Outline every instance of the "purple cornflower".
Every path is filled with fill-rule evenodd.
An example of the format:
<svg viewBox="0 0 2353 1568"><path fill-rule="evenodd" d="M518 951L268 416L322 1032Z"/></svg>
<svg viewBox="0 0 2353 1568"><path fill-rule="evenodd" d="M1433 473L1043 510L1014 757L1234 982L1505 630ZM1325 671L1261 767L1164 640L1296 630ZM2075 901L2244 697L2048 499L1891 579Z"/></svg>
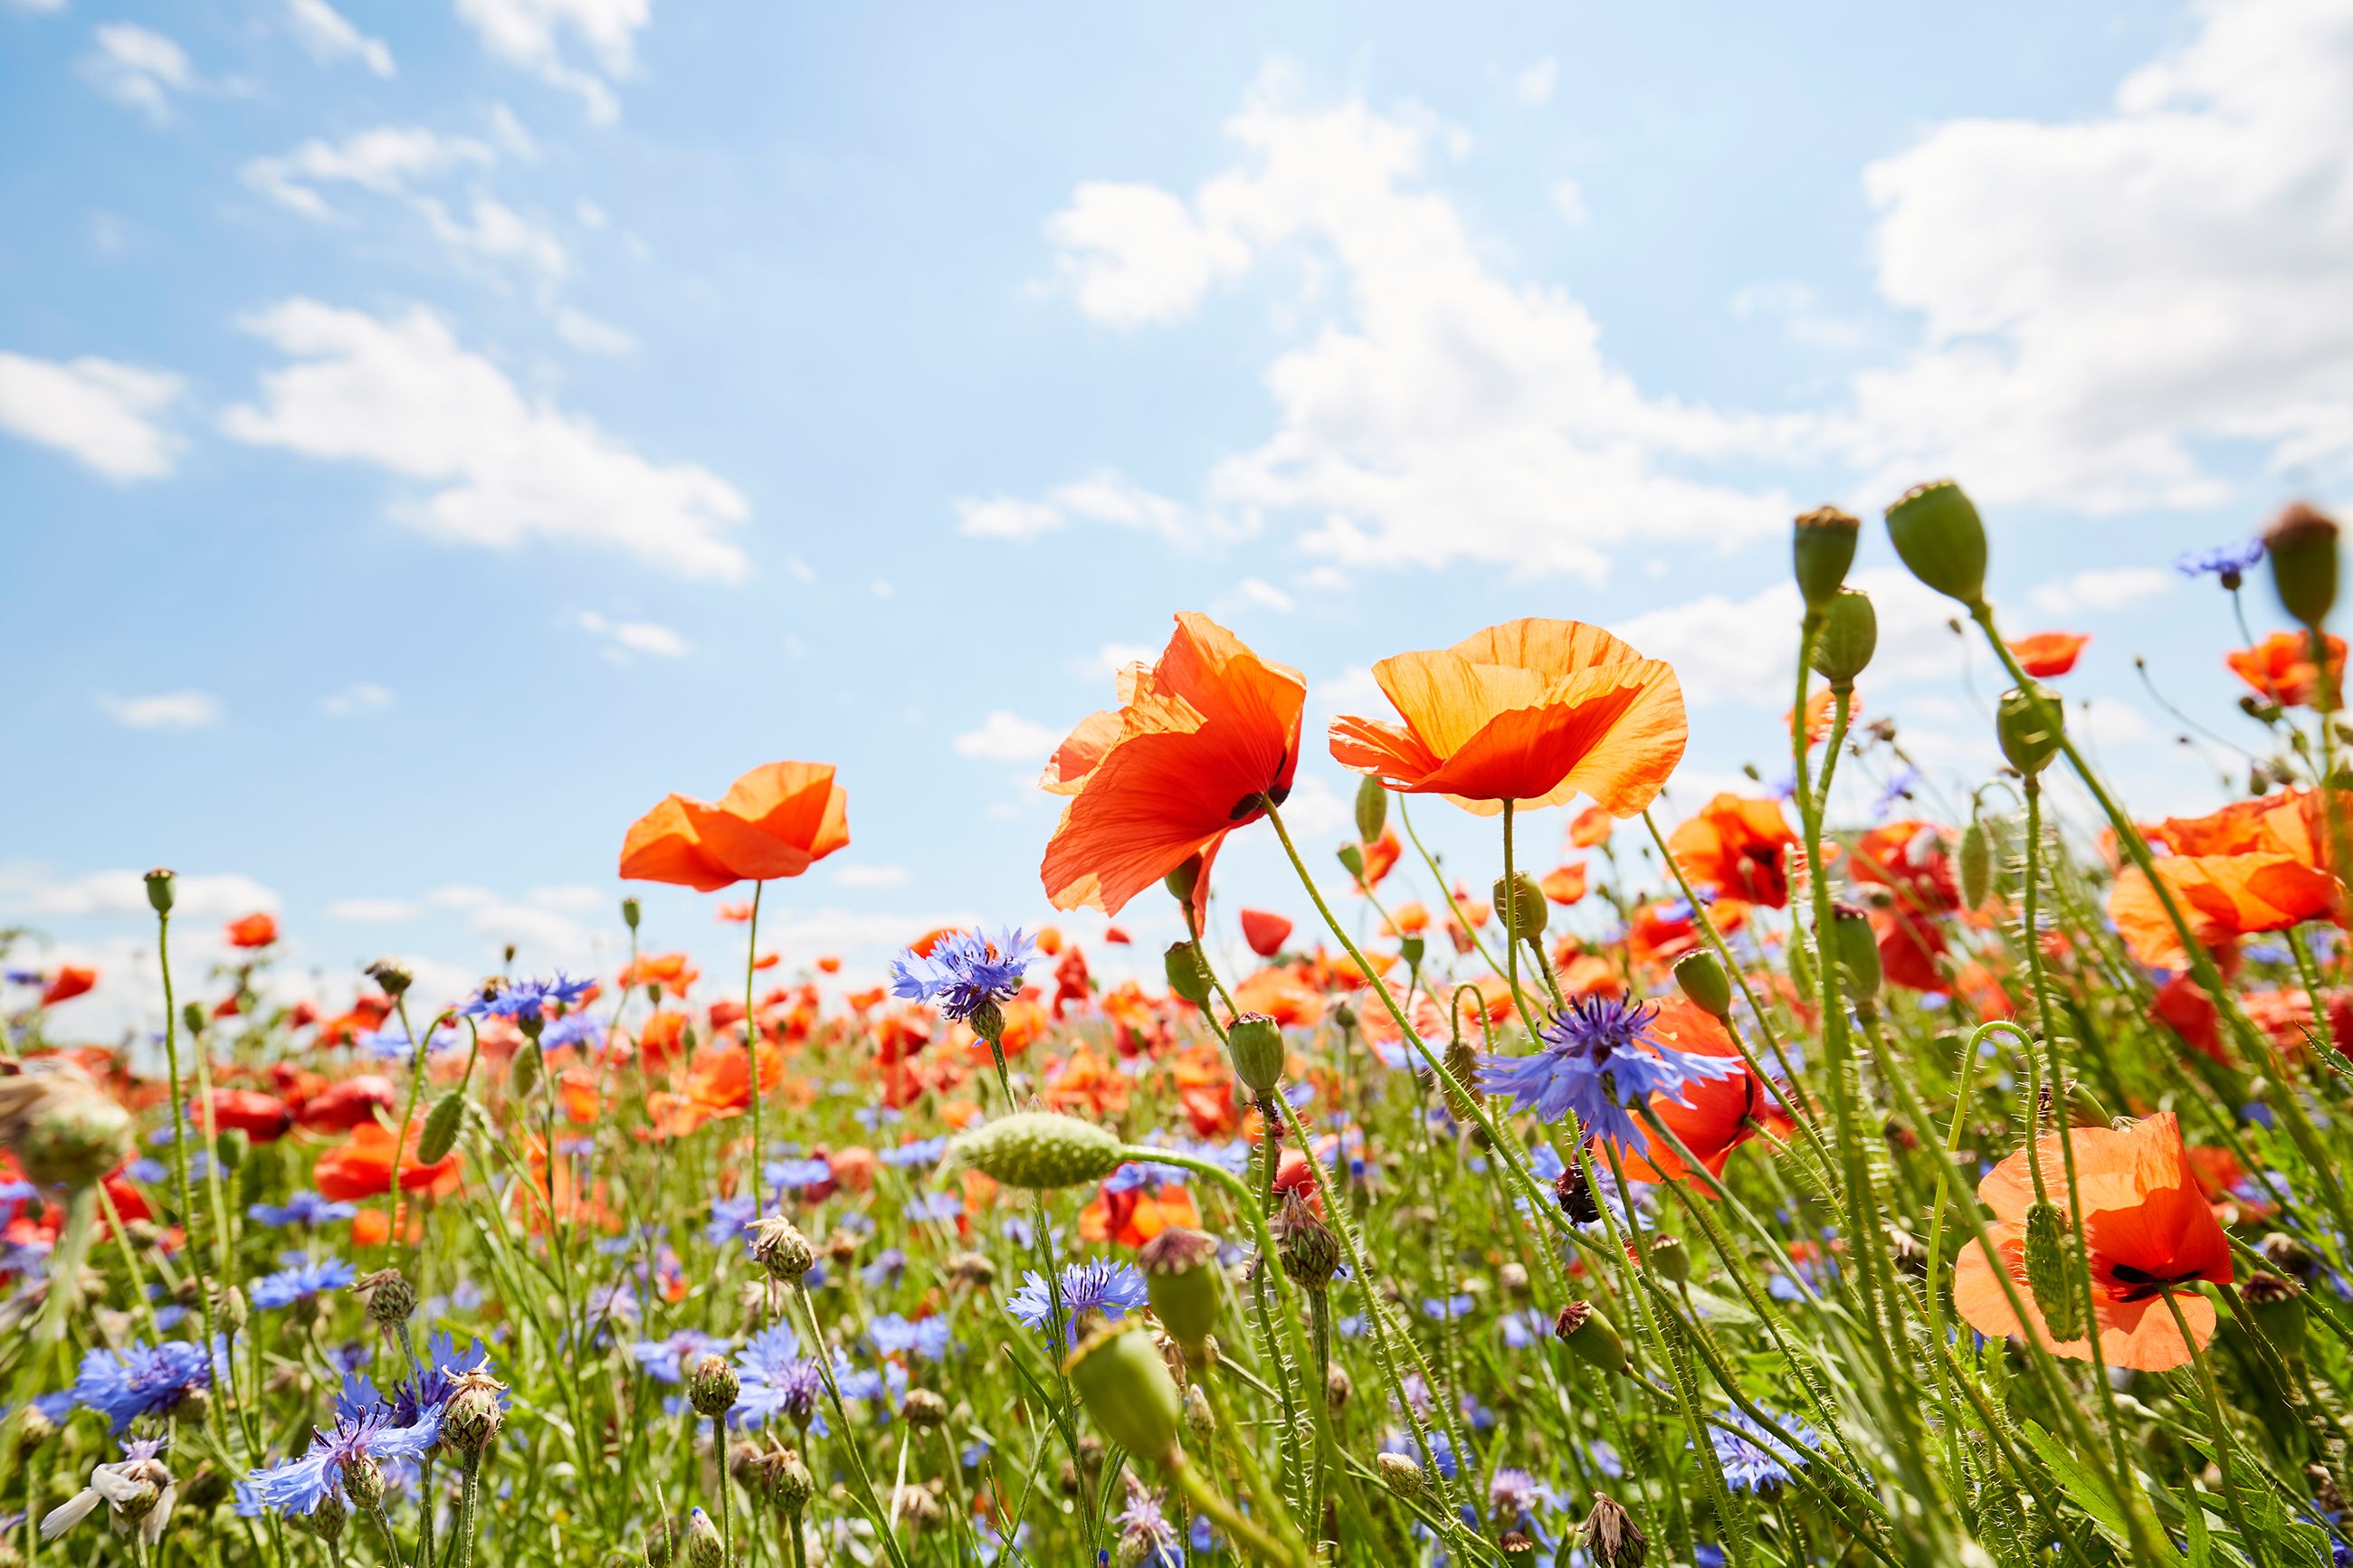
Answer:
<svg viewBox="0 0 2353 1568"><path fill-rule="evenodd" d="M2185 577L2215 576L2225 589L2234 591L2241 585L2242 575L2264 556L2265 547L2261 540L2252 539L2231 544L2183 552L2173 562L2176 571Z"/></svg>
<svg viewBox="0 0 2353 1568"><path fill-rule="evenodd" d="M216 1343L213 1354L188 1342L169 1342L153 1346L136 1340L118 1352L94 1348L85 1354L73 1391L77 1404L104 1415L117 1435L141 1416L166 1415L192 1394L211 1389L216 1358L225 1353L225 1343Z"/></svg>
<svg viewBox="0 0 2353 1568"><path fill-rule="evenodd" d="M357 1214L357 1205L328 1200L315 1191L299 1190L290 1195L284 1205L256 1204L248 1208L248 1216L258 1224L274 1228L294 1226L312 1226L352 1218Z"/></svg>
<svg viewBox="0 0 2353 1568"><path fill-rule="evenodd" d="M902 952L891 963L892 994L902 999L934 1003L948 1022L965 1022L984 1006L1017 998L1022 990L1027 967L1039 957L1034 938L1018 928L1007 928L992 938L979 930L954 932L941 939L927 956L910 949Z"/></svg>
<svg viewBox="0 0 2353 1568"><path fill-rule="evenodd" d="M1184 1560L1177 1533L1166 1516L1160 1494L1130 1474L1126 1478L1126 1503L1111 1521L1118 1527L1122 1561L1139 1564L1141 1568L1179 1568Z"/></svg>
<svg viewBox="0 0 2353 1568"><path fill-rule="evenodd" d="M706 1354L725 1352L729 1342L690 1328L675 1333L664 1340L638 1341L630 1346L631 1358L653 1379L668 1384L682 1384L685 1368Z"/></svg>
<svg viewBox="0 0 2353 1568"><path fill-rule="evenodd" d="M1726 1425L1739 1430L1732 1432L1712 1425L1708 1435L1728 1485L1735 1489L1755 1492L1788 1482L1791 1466L1803 1467L1807 1456L1788 1447L1743 1410L1736 1408L1727 1413ZM1800 1444L1812 1448L1820 1444L1820 1436L1800 1420L1777 1415L1777 1423Z"/></svg>
<svg viewBox="0 0 2353 1568"><path fill-rule="evenodd" d="M440 1417L438 1406L424 1411L411 1424L400 1425L395 1408L365 1377L347 1374L337 1403L333 1428L315 1428L311 1445L302 1456L251 1471L240 1488L240 1510L249 1514L270 1509L284 1514L308 1516L330 1495L342 1499L346 1468L366 1459L378 1463L417 1459L439 1439Z"/></svg>
<svg viewBox="0 0 2353 1568"><path fill-rule="evenodd" d="M387 1060L406 1060L416 1055L417 1044L405 1026L396 1019L384 1027L355 1037L353 1043L357 1049L374 1058ZM448 1051L459 1044L458 1033L451 1027L428 1028L425 1042L427 1056Z"/></svg>
<svg viewBox="0 0 2353 1568"><path fill-rule="evenodd" d="M1911 797L1911 793L1922 783L1922 775L1917 768L1907 766L1888 781L1874 802L1873 809L1873 819L1883 819Z"/></svg>
<svg viewBox="0 0 2353 1568"><path fill-rule="evenodd" d="M740 1393L731 1414L739 1416L743 1426L757 1427L780 1414L796 1426L825 1434L828 1429L816 1409L824 1394L823 1370L816 1361L802 1355L797 1336L788 1325L778 1323L750 1339L735 1358L740 1378Z"/></svg>
<svg viewBox="0 0 2353 1568"><path fill-rule="evenodd" d="M543 1016L550 1005L570 1005L594 987L594 980L567 978L560 970L551 979L529 979L485 988L459 1010L466 1016L517 1018Z"/></svg>
<svg viewBox="0 0 2353 1568"><path fill-rule="evenodd" d="M1580 997L1552 1016L1538 1033L1540 1049L1526 1056L1481 1056L1482 1086L1550 1123L1574 1110L1584 1136L1640 1152L1647 1152L1647 1135L1627 1108L1662 1094L1676 1104L1688 1104L1686 1086L1693 1081L1721 1079L1743 1070L1737 1058L1715 1058L1675 1049L1652 1039L1649 1030L1657 1010L1651 1005L1606 996Z"/></svg>
<svg viewBox="0 0 2353 1568"><path fill-rule="evenodd" d="M1133 1266L1121 1261L1103 1259L1064 1266L1058 1278L1068 1341L1074 1345L1079 1336L1081 1317L1092 1311L1114 1321L1145 1305L1148 1297L1143 1275ZM1008 1300L1008 1310L1032 1329L1045 1330L1053 1313L1052 1293L1045 1279L1034 1270L1025 1272L1025 1284Z"/></svg>
<svg viewBox="0 0 2353 1568"><path fill-rule="evenodd" d="M770 1188L797 1190L823 1185L833 1180L833 1171L829 1161L820 1155L770 1162L764 1166L764 1178Z"/></svg>
<svg viewBox="0 0 2353 1568"><path fill-rule="evenodd" d="M912 1321L902 1315L892 1314L874 1319L869 1326L869 1336L878 1352L884 1354L911 1353L927 1362L942 1360L949 1346L949 1326L945 1317L933 1316Z"/></svg>
<svg viewBox="0 0 2353 1568"><path fill-rule="evenodd" d="M308 1259L297 1255L282 1268L254 1282L248 1294L253 1307L267 1310L280 1310L313 1296L347 1288L357 1276L353 1265L340 1258Z"/></svg>
<svg viewBox="0 0 2353 1568"><path fill-rule="evenodd" d="M912 1142L881 1151L878 1156L881 1163L891 1167L902 1169L934 1163L944 1156L946 1143L945 1136Z"/></svg>

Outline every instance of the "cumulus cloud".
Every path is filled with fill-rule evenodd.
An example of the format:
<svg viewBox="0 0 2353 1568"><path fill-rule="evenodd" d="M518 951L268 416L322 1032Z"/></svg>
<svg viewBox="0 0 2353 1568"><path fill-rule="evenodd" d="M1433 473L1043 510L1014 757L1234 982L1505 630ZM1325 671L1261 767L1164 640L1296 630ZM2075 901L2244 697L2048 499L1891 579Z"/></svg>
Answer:
<svg viewBox="0 0 2353 1568"><path fill-rule="evenodd" d="M1042 766L1063 737L1061 733L1001 709L989 713L979 728L955 736L951 743L959 755L997 763Z"/></svg>
<svg viewBox="0 0 2353 1568"><path fill-rule="evenodd" d="M463 348L445 322L423 308L383 318L294 298L245 321L246 328L290 357L291 363L263 374L260 400L228 409L221 426L234 439L321 458L367 463L428 489L396 505L396 518L447 541L504 550L543 540L612 549L675 575L734 582L746 571L745 554L729 536L749 517L749 505L735 489L698 464L652 462L587 419L524 395L495 363Z"/></svg>
<svg viewBox="0 0 2353 1568"><path fill-rule="evenodd" d="M1099 523L1158 534L1174 543L1187 544L1240 537L1255 531L1255 519L1233 519L1155 494L1113 470L1103 470L1079 480L1056 487L1036 500L1007 496L957 501L960 531L972 537L1028 540L1078 523Z"/></svg>
<svg viewBox="0 0 2353 1568"><path fill-rule="evenodd" d="M651 0L457 0L457 14L475 29L486 47L498 58L530 71L553 87L578 96L593 121L607 123L618 117L618 103L607 81L627 77L634 68L636 34L650 21ZM570 45L585 46L595 68L575 64Z"/></svg>
<svg viewBox="0 0 2353 1568"><path fill-rule="evenodd" d="M321 700L321 710L330 717L342 718L381 710L391 705L396 700L394 692L380 685L368 682L359 682L344 688Z"/></svg>
<svg viewBox="0 0 2353 1568"><path fill-rule="evenodd" d="M894 865L853 865L842 866L833 872L832 880L838 887L855 889L875 889L893 888L908 884L913 879L913 872L906 867Z"/></svg>
<svg viewBox="0 0 2353 1568"><path fill-rule="evenodd" d="M60 363L0 351L0 428L25 439L59 449L106 479L126 481L161 477L172 469L182 445L153 418L178 397L183 383L176 375L89 356Z"/></svg>
<svg viewBox="0 0 2353 1568"><path fill-rule="evenodd" d="M142 871L124 869L108 870L59 879L35 864L20 863L0 865L0 909L19 917L44 919L131 916L153 919ZM278 893L264 884L244 874L182 874L174 878L174 917L181 920L227 920L259 911L274 911L280 906Z"/></svg>
<svg viewBox="0 0 2353 1568"><path fill-rule="evenodd" d="M95 29L92 48L80 64L85 79L101 93L138 110L157 125L171 120L174 97L198 89L203 84L185 51L173 39L158 32L131 23L110 23Z"/></svg>
<svg viewBox="0 0 2353 1568"><path fill-rule="evenodd" d="M643 620L615 622L593 611L579 614L576 624L606 644L606 656L616 662L628 663L629 656L638 654L670 659L683 658L691 651L691 646L674 630L656 623Z"/></svg>
<svg viewBox="0 0 2353 1568"><path fill-rule="evenodd" d="M2059 580L2036 586L2028 594L2029 602L2037 609L2052 616L2112 611L2137 604L2168 591L2176 580L2174 575L2158 568L2130 566L2088 569Z"/></svg>
<svg viewBox="0 0 2353 1568"><path fill-rule="evenodd" d="M357 132L334 142L315 137L282 155L248 160L240 173L247 184L282 205L313 217L327 218L334 214L319 187L343 184L380 195L406 195L415 184L469 168L488 167L498 156L491 145L476 138L446 134L422 126L382 126Z"/></svg>
<svg viewBox="0 0 2353 1568"><path fill-rule="evenodd" d="M288 0L288 22L296 37L317 62L330 64L355 58L377 78L390 79L397 71L390 48L382 39L364 34L324 0Z"/></svg>
<svg viewBox="0 0 2353 1568"><path fill-rule="evenodd" d="M190 689L149 695L126 697L102 693L97 700L100 708L124 728L155 731L186 731L208 727L217 722L224 712L219 699L201 691Z"/></svg>

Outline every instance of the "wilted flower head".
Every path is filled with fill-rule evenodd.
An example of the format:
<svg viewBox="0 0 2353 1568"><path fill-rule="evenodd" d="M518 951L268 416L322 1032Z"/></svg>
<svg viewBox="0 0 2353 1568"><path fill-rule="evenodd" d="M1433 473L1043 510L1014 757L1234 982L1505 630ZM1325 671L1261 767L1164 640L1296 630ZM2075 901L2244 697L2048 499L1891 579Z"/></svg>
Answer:
<svg viewBox="0 0 2353 1568"><path fill-rule="evenodd" d="M152 1547L159 1541L169 1517L177 1490L174 1477L158 1457L165 1443L161 1439L134 1439L123 1445L123 1459L93 1468L88 1487L41 1520L39 1532L43 1540L55 1540L94 1510L101 1501L109 1506L116 1531L126 1534L136 1529L142 1543Z"/></svg>

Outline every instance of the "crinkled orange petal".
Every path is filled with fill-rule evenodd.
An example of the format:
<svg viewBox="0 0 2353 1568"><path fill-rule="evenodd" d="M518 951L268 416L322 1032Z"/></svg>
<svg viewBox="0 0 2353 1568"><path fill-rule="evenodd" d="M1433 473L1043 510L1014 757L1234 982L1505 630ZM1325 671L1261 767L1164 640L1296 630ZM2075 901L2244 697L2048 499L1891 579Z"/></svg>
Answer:
<svg viewBox="0 0 2353 1568"><path fill-rule="evenodd" d="M2259 853L2213 856L2174 856L2156 861L2158 871L2181 908L2194 935L2208 947L2248 934L2288 930L2306 921L2333 916L2340 896L2337 879L2287 854ZM2175 930L2153 888L2137 867L2121 871L2109 894L2108 913L2136 960L2147 964L2177 967L2187 962Z"/></svg>

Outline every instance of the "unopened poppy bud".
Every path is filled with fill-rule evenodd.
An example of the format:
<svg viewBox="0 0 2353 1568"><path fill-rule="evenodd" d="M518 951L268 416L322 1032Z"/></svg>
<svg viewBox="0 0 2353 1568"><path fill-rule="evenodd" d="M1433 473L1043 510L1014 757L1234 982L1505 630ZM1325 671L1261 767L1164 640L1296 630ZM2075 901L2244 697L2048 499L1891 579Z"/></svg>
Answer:
<svg viewBox="0 0 2353 1568"><path fill-rule="evenodd" d="M1731 1011L1732 988L1719 958L1708 949L1695 949L1677 962L1672 973L1684 997L1704 1012L1720 1020L1727 1018Z"/></svg>
<svg viewBox="0 0 2353 1568"><path fill-rule="evenodd" d="M2030 681L2027 686L2006 692L1997 705L1997 731L2000 748L2012 767L2030 780L2035 779L2061 747L2064 721L2060 700L2054 692L2039 683Z"/></svg>
<svg viewBox="0 0 2353 1568"><path fill-rule="evenodd" d="M1269 1016L1252 1013L1236 1017L1228 1033L1229 1051L1236 1075L1255 1098L1262 1098L1275 1091L1282 1079L1286 1053L1280 1026Z"/></svg>
<svg viewBox="0 0 2353 1568"><path fill-rule="evenodd" d="M2317 1257L2305 1243L2284 1233L2274 1232L2265 1236L2259 1245L2259 1249L2272 1265L2284 1273L2300 1279L2309 1279L2316 1274L2319 1265Z"/></svg>
<svg viewBox="0 0 2353 1568"><path fill-rule="evenodd" d="M1356 844L1343 844L1336 852L1336 858L1354 880L1361 882L1365 877L1366 866L1361 849Z"/></svg>
<svg viewBox="0 0 2353 1568"><path fill-rule="evenodd" d="M2257 1329L2292 1363L2302 1361L2306 1350L2306 1310L2303 1287L2282 1275L2262 1271L2252 1276L2243 1287L2243 1297Z"/></svg>
<svg viewBox="0 0 2353 1568"><path fill-rule="evenodd" d="M786 1284L800 1282L816 1262L815 1246L789 1217L775 1212L752 1222L751 1257L775 1279Z"/></svg>
<svg viewBox="0 0 2353 1568"><path fill-rule="evenodd" d="M1793 527L1793 552L1796 580L1809 614L1821 613L1840 590L1854 557L1860 532L1860 520L1835 507L1826 506L1798 515Z"/></svg>
<svg viewBox="0 0 2353 1568"><path fill-rule="evenodd" d="M1510 936L1524 941L1533 940L1543 933L1548 922L1547 902L1536 879L1523 870L1507 879L1498 878L1491 889L1493 906L1499 915L1507 917Z"/></svg>
<svg viewBox="0 0 2353 1568"><path fill-rule="evenodd" d="M2318 629L2331 612L2337 585L2337 524L2330 518L2303 501L2287 506L2263 533L2276 594L2291 617L2307 628Z"/></svg>
<svg viewBox="0 0 2353 1568"><path fill-rule="evenodd" d="M1375 1468L1382 1481L1393 1494L1403 1500L1411 1500L1422 1497L1427 1489L1427 1474L1417 1461L1408 1456L1384 1452L1376 1456Z"/></svg>
<svg viewBox="0 0 2353 1568"><path fill-rule="evenodd" d="M1647 1245L1651 1271L1679 1286L1688 1280L1690 1261L1688 1251L1680 1238L1672 1235L1661 1234L1652 1237Z"/></svg>
<svg viewBox="0 0 2353 1568"><path fill-rule="evenodd" d="M2025 1272L2031 1295L2053 1342L2065 1342L2084 1336L2083 1306L2069 1259L2065 1220L2060 1210L2047 1200L2029 1206L2024 1244Z"/></svg>
<svg viewBox="0 0 2353 1568"><path fill-rule="evenodd" d="M192 1036L202 1036L209 1021L203 1006L195 1001L183 1005L181 1015L182 1027Z"/></svg>
<svg viewBox="0 0 2353 1568"><path fill-rule="evenodd" d="M1114 1135L1096 1124L1058 1113L1033 1111L1006 1115L960 1134L949 1145L949 1160L956 1166L976 1170L1005 1184L1030 1190L1047 1190L1101 1182L1124 1163L1122 1143Z"/></svg>
<svg viewBox="0 0 2353 1568"><path fill-rule="evenodd" d="M1361 844L1373 844L1380 838L1386 826L1388 790L1377 777L1366 776L1359 784L1355 804L1355 820Z"/></svg>
<svg viewBox="0 0 2353 1568"><path fill-rule="evenodd" d="M364 972L389 996L396 998L404 994L413 984L413 973L408 965L396 958L384 957L369 964Z"/></svg>
<svg viewBox="0 0 2353 1568"><path fill-rule="evenodd" d="M1889 536L1905 565L1926 585L1975 610L1982 606L1988 549L1983 525L1973 504L1953 480L1942 479L1913 488L1885 510Z"/></svg>
<svg viewBox="0 0 2353 1568"><path fill-rule="evenodd" d="M1858 1009L1874 1004L1883 982L1883 967L1876 939L1865 911L1841 902L1834 904L1826 956L1835 964L1841 987Z"/></svg>
<svg viewBox="0 0 2353 1568"><path fill-rule="evenodd" d="M174 906L175 896L175 874L170 868L157 868L145 874L144 881L147 897L152 909L160 916L168 915Z"/></svg>
<svg viewBox="0 0 2353 1568"><path fill-rule="evenodd" d="M723 1536L705 1510L699 1507L691 1510L685 1534L684 1559L689 1568L726 1568L726 1547Z"/></svg>
<svg viewBox="0 0 2353 1568"><path fill-rule="evenodd" d="M414 1314L417 1300L414 1289L397 1268L385 1268L360 1277L350 1289L361 1296L368 1316L375 1322L388 1329L406 1322Z"/></svg>
<svg viewBox="0 0 2353 1568"><path fill-rule="evenodd" d="M1812 645L1811 667L1828 680L1833 691L1850 690L1856 678L1867 668L1875 651L1877 628L1875 610L1869 596L1860 589L1841 589L1822 611L1821 625Z"/></svg>
<svg viewBox="0 0 2353 1568"><path fill-rule="evenodd" d="M536 1041L527 1041L523 1047L516 1050L509 1068L510 1089L516 1098L527 1096L539 1082L542 1075L542 1051Z"/></svg>
<svg viewBox="0 0 2353 1568"><path fill-rule="evenodd" d="M1630 1365L1622 1340L1607 1316L1588 1300L1571 1300L1558 1311L1555 1325L1555 1336L1588 1364L1606 1373L1621 1373Z"/></svg>
<svg viewBox="0 0 2353 1568"><path fill-rule="evenodd" d="M620 911L626 927L633 932L638 929L641 914L639 900L632 896L621 900Z"/></svg>
<svg viewBox="0 0 2353 1568"><path fill-rule="evenodd" d="M902 1403L902 1413L912 1428L920 1431L933 1430L944 1425L948 1415L946 1401L937 1393L929 1389L916 1388L909 1391Z"/></svg>
<svg viewBox="0 0 2353 1568"><path fill-rule="evenodd" d="M1981 907L1989 894L1991 884L1991 849L1989 835L1974 816L1962 832L1957 853L1959 887L1965 909L1974 910Z"/></svg>
<svg viewBox="0 0 2353 1568"><path fill-rule="evenodd" d="M1159 1322L1184 1352L1187 1364L1199 1369L1207 1361L1207 1342L1220 1313L1220 1286L1216 1263L1219 1248L1215 1238L1198 1230L1172 1226L1148 1240L1137 1254L1137 1266L1144 1275L1148 1298Z"/></svg>
<svg viewBox="0 0 2353 1568"><path fill-rule="evenodd" d="M424 1164L437 1163L450 1153L462 1124L466 1104L463 1090L453 1089L439 1098L428 1111L419 1141L418 1158Z"/></svg>
<svg viewBox="0 0 2353 1568"><path fill-rule="evenodd" d="M1164 884L1169 893L1180 902L1188 902L1193 897L1202 868L1201 858L1195 854L1165 876Z"/></svg>
<svg viewBox="0 0 2353 1568"><path fill-rule="evenodd" d="M375 1458L363 1454L344 1460L341 1468L344 1490L353 1505L363 1511L372 1511L381 1507L386 1489L385 1480Z"/></svg>
<svg viewBox="0 0 2353 1568"><path fill-rule="evenodd" d="M1358 1023L1358 1016L1354 1006L1345 996L1335 1003L1330 1015L1335 1026L1345 1035L1355 1030Z"/></svg>
<svg viewBox="0 0 2353 1568"><path fill-rule="evenodd" d="M1335 1234L1294 1191L1286 1194L1272 1226L1281 1265L1288 1276L1310 1290L1324 1290L1341 1263L1341 1251Z"/></svg>
<svg viewBox="0 0 2353 1568"><path fill-rule="evenodd" d="M1089 1415L1104 1437L1133 1454L1165 1467L1182 1461L1178 1442L1183 1403L1176 1384L1149 1336L1132 1324L1103 1328L1080 1345L1065 1363L1065 1372Z"/></svg>
<svg viewBox="0 0 2353 1568"><path fill-rule="evenodd" d="M694 1365L687 1380L688 1401L696 1413L706 1417L719 1417L733 1405L740 1392L740 1379L735 1370L723 1355L708 1352Z"/></svg>
<svg viewBox="0 0 2353 1568"><path fill-rule="evenodd" d="M1211 978L1203 955L1197 943L1188 939L1170 944L1165 954L1164 966L1167 984L1171 993L1195 1006L1206 1009L1211 991Z"/></svg>

